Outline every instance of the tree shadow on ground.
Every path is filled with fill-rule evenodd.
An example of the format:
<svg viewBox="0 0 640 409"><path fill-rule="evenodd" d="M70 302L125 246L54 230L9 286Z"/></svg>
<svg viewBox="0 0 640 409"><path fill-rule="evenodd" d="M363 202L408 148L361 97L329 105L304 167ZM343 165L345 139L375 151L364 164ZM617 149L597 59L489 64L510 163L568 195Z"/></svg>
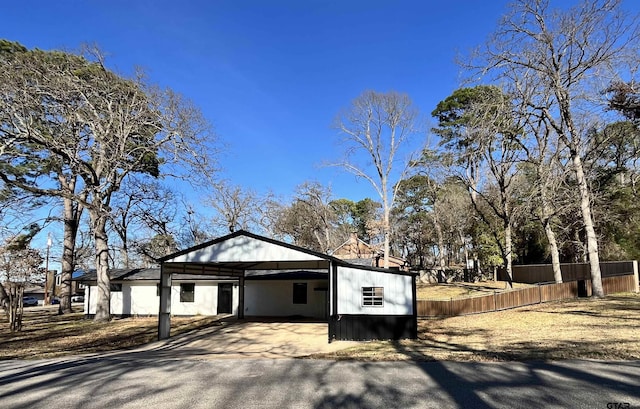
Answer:
<svg viewBox="0 0 640 409"><path fill-rule="evenodd" d="M512 406L517 402L523 407L582 407L581 403L568 401L563 394L563 385L574 384L584 384L585 390L595 391L600 398L601 407L605 407L608 402L619 401L640 403L640 390L636 387L640 381L640 361L610 363L604 362L569 361L565 360L556 362L535 360L529 350L533 347L526 343L515 345L509 351L485 351L471 350L461 345L443 343L442 348L471 352L476 355L484 356L487 360L514 361L507 366L503 364L475 362L455 362L439 361L421 351L415 351L399 341L392 343L398 353L408 357L452 399L456 407L463 408L469 407L482 408ZM502 396L493 392L497 390L512 390L519 391L515 394ZM547 357L553 355L553 348L543 349L541 354ZM534 402L533 406L522 405L522 401ZM589 397L584 403L593 404ZM557 382L560 377L563 381Z"/></svg>

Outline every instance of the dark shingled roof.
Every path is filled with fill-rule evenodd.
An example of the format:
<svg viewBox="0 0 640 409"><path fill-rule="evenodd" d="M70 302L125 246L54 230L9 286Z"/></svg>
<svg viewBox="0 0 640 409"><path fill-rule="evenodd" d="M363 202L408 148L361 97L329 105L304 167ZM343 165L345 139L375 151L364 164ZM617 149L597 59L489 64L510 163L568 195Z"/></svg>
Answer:
<svg viewBox="0 0 640 409"><path fill-rule="evenodd" d="M137 269L113 269L109 270L110 281L160 281L160 268L139 268ZM172 276L172 280L187 280L191 281L202 280L213 280L236 279L238 278L226 276L208 275L174 274ZM96 270L89 270L73 279L76 281L86 282L97 281Z"/></svg>
<svg viewBox="0 0 640 409"><path fill-rule="evenodd" d="M246 280L275 280L298 279L328 279L328 274L326 270L255 270L246 272ZM147 268L145 269L110 269L110 281L159 281L160 277L160 268ZM230 279L237 280L237 277L209 275L196 275L175 273L171 276L173 280L221 280ZM75 281L88 282L96 281L96 270L89 270L74 278Z"/></svg>
<svg viewBox="0 0 640 409"><path fill-rule="evenodd" d="M255 270L246 272L246 280L281 280L294 279L298 280L305 279L328 279L328 272L325 270Z"/></svg>

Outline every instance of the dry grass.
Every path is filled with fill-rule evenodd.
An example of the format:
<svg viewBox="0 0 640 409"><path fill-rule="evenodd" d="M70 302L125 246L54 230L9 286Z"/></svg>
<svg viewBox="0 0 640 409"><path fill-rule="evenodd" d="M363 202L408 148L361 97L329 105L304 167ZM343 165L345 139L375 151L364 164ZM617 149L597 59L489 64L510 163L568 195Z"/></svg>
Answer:
<svg viewBox="0 0 640 409"><path fill-rule="evenodd" d="M580 299L549 303L490 313L438 319L419 320L419 339L394 342L368 342L356 347L316 357L338 359L375 360L435 360L482 361L580 359L640 360L640 294L618 294L602 299Z"/></svg>
<svg viewBox="0 0 640 409"><path fill-rule="evenodd" d="M435 319L419 320L419 339L394 342L384 341L363 343L355 347L333 353L312 356L316 358L349 359L374 361L381 360L436 360L481 361L568 359L604 359L621 360L640 359L640 294L618 294L602 299L580 299L549 303L490 313ZM42 358L109 351L139 346L157 339L157 317L116 319L107 323L98 323L85 319L80 312L58 316L54 307L47 309L28 309L22 333L9 333L7 322L0 323L0 359ZM172 335L211 325L218 317L172 317Z"/></svg>
<svg viewBox="0 0 640 409"><path fill-rule="evenodd" d="M86 318L80 311L71 314L57 315L57 306L45 308L25 308L22 332L11 333L4 317L0 325L0 359L38 359L132 348L157 340L157 317L115 319L109 322L98 323ZM220 318L213 316L197 316L193 317L172 317L172 335L207 326Z"/></svg>
<svg viewBox="0 0 640 409"><path fill-rule="evenodd" d="M511 289L505 281L485 281L474 283L465 283L461 282L441 284L418 284L417 289L417 299L446 299L473 296L480 296L502 291L507 291ZM517 283L513 283L513 288L520 288L532 286L529 284Z"/></svg>

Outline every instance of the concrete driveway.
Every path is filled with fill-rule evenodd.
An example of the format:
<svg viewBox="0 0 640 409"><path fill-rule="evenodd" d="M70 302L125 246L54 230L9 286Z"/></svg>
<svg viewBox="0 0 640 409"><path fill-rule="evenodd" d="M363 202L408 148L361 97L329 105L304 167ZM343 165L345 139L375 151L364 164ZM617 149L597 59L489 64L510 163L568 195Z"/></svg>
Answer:
<svg viewBox="0 0 640 409"><path fill-rule="evenodd" d="M285 322L281 320L267 319L254 320L250 319L239 320L231 319L218 321L212 326L152 343L138 349L130 351L121 351L113 354L139 353L151 357L212 359L227 358L291 358L302 357L317 353L331 352L357 345L357 342L341 341L328 342L328 327L326 322L307 322L303 321Z"/></svg>

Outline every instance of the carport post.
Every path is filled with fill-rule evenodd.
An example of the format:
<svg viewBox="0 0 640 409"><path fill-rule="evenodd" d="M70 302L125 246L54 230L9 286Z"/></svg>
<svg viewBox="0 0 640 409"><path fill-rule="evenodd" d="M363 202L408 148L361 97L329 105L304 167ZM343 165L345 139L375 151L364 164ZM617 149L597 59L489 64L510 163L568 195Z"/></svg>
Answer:
<svg viewBox="0 0 640 409"><path fill-rule="evenodd" d="M238 305L238 319L240 319L244 318L244 310L245 288L245 271L243 271L241 276L239 278L239 287L238 292L239 296Z"/></svg>
<svg viewBox="0 0 640 409"><path fill-rule="evenodd" d="M160 291L158 325L158 340L166 339L170 337L170 328L171 324L170 320L171 310L171 278L172 274L165 272L163 266L161 266Z"/></svg>

